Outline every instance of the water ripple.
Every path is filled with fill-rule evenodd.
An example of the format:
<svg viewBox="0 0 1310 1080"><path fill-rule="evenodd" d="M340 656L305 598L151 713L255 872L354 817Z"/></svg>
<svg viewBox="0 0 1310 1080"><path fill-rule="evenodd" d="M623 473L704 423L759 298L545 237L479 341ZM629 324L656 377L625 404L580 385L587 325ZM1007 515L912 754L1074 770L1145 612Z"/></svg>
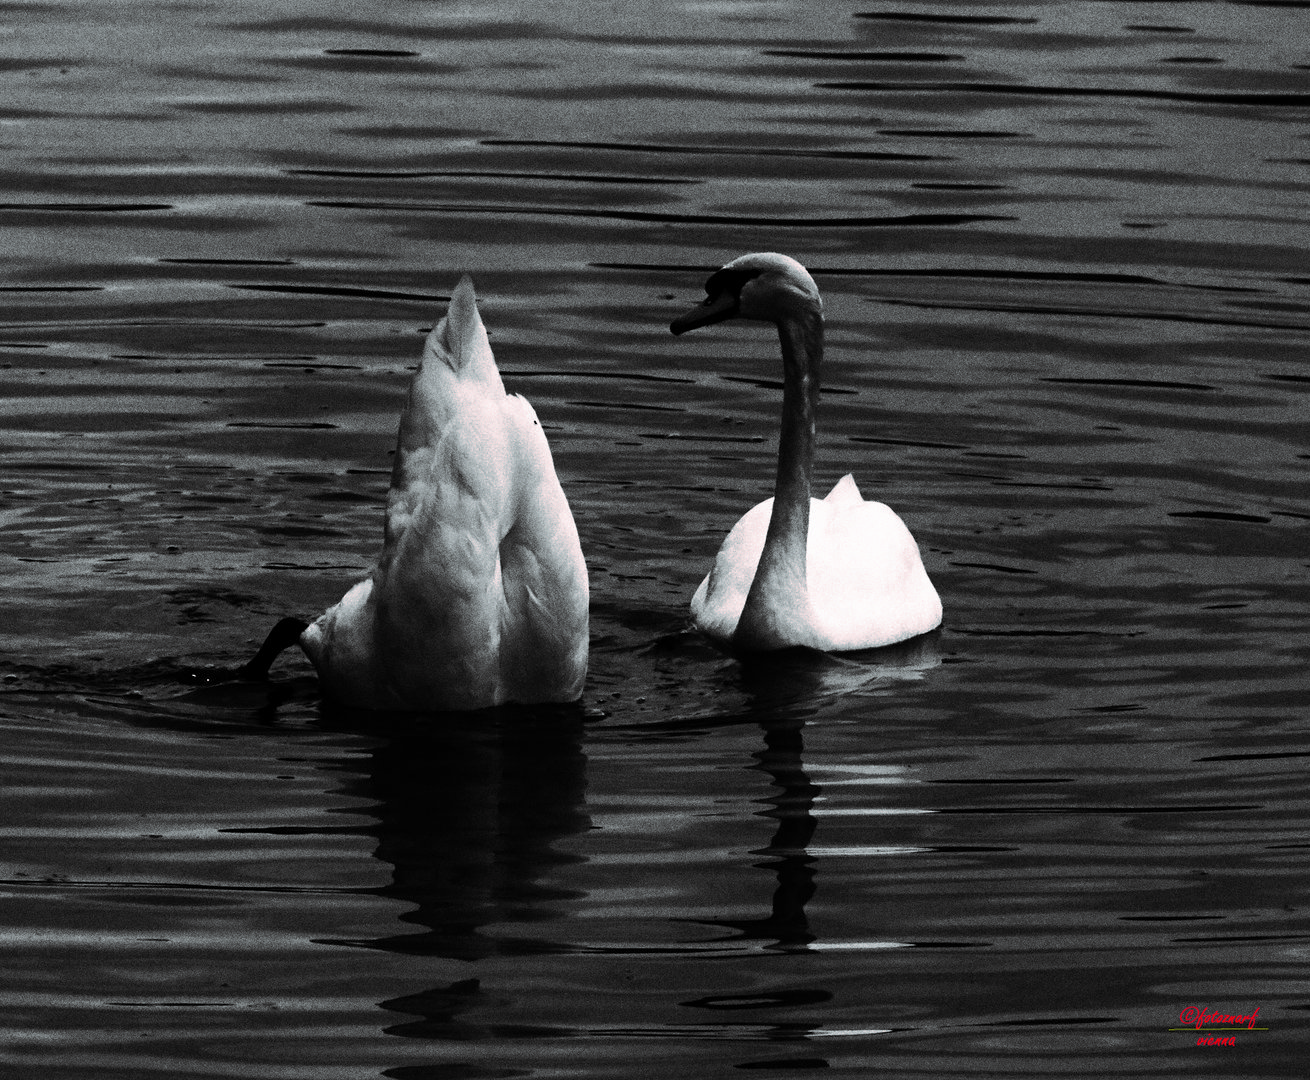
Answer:
<svg viewBox="0 0 1310 1080"><path fill-rule="evenodd" d="M0 997L12 1018L2 1060L15 1074L168 1078L512 1075L554 1071L613 1080L668 1075L829 1069L850 1076L1079 1075L1303 1076L1307 736L1305 402L1310 283L1305 271L1303 3L886 6L860 12L788 1L708 0L678 10L569 0L535 23L507 4L373 12L272 2L190 6L0 3L7 34L0 206L8 259L0 290L0 554L10 615L0 626ZM231 677L281 616L314 617L368 572L381 540L397 418L424 338L461 273L471 272L507 388L533 400L584 543L592 592L591 674L578 707L443 718L366 716L325 706L309 663L289 652L266 684ZM869 653L734 659L689 629L687 603L733 521L773 491L781 373L767 326L668 334L714 268L753 247L785 249L809 266L824 293L827 346L815 468L821 490L847 472L909 524L945 604L944 627L923 640ZM1181 1008L1222 1003L1269 1019L1232 1054L1213 1054L1177 1027Z"/></svg>

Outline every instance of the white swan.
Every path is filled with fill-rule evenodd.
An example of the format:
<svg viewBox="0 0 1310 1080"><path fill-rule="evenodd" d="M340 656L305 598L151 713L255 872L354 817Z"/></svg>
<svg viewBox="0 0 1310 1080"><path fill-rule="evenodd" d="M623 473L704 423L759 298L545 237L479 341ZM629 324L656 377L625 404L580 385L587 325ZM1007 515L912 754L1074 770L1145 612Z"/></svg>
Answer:
<svg viewBox="0 0 1310 1080"><path fill-rule="evenodd" d="M705 301L670 324L674 335L734 317L768 321L778 326L784 367L783 404L775 495L747 512L730 531L690 605L696 627L736 652L756 652L803 646L826 651L846 651L884 646L928 632L940 624L942 607L908 528L885 504L864 501L851 475L845 475L822 501L810 497L823 332L822 304L816 284L800 262L778 253L757 253L736 259L708 278Z"/></svg>
<svg viewBox="0 0 1310 1080"><path fill-rule="evenodd" d="M279 649L298 641L318 672L325 697L352 707L386 710L470 710L506 703L570 702L580 697L588 665L588 578L573 517L553 467L549 446L533 409L523 397L506 394L476 304L472 281L465 275L452 294L448 312L429 335L402 414L387 505L383 548L375 571L310 625L284 619L242 674L264 677Z"/></svg>

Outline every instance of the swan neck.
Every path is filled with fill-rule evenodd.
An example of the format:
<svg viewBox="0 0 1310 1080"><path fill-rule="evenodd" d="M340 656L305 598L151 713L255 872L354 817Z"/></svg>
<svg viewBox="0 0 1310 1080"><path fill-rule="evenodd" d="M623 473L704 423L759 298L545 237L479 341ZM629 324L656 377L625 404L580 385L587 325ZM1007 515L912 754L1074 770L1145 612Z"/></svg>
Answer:
<svg viewBox="0 0 1310 1080"><path fill-rule="evenodd" d="M783 404L773 508L760 561L734 637L735 644L746 649L780 648L793 644L785 624L790 614L804 618L808 605L806 570L816 413L823 348L822 313L813 311L778 322L784 370Z"/></svg>
<svg viewBox="0 0 1310 1080"><path fill-rule="evenodd" d="M801 524L808 525L812 469L814 456L816 415L820 381L820 368L823 352L823 327L821 315L816 312L811 319L793 319L778 323L784 370L783 404L775 488L775 521L781 515L784 520L804 518ZM803 542L805 535L803 530L800 535Z"/></svg>

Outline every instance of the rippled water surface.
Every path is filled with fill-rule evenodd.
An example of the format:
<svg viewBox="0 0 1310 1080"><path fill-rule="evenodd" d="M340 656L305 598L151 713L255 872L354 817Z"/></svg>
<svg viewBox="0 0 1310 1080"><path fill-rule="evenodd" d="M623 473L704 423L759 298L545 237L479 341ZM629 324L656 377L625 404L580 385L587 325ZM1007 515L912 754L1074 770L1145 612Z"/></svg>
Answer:
<svg viewBox="0 0 1310 1080"><path fill-rule="evenodd" d="M0 551L6 582L0 638L0 1058L6 1075L62 1078L729 1077L753 1070L850 1076L1300 1076L1310 1000L1306 404L1310 383L1310 5L1301 2L695 3L30 2L0 3ZM314 615L366 571L377 550L396 419L422 339L463 271L472 273L507 385L535 402L578 522L592 577L592 671L579 709L385 722L323 711L308 663L286 658L271 689L223 680L282 614ZM687 601L731 522L771 490L780 365L768 331L737 324L674 340L666 329L714 268L741 252L774 249L799 257L825 291L829 345L820 422L819 484L850 471L913 528L947 610L938 634L887 652L743 666L687 630ZM1257 1016L1230 1047L1201 1046L1186 1007Z"/></svg>

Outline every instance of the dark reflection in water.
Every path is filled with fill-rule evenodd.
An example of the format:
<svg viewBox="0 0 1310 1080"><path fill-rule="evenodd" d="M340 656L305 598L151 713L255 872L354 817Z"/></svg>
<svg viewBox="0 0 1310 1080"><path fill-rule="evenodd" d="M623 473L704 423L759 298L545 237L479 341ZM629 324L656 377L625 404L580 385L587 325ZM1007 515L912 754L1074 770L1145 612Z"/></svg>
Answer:
<svg viewBox="0 0 1310 1080"><path fill-rule="evenodd" d="M420 716L386 723L386 737L356 766L364 770L342 790L371 801L376 823L367 830L378 838L374 857L390 865L392 879L378 894L405 904L400 920L421 929L368 940L323 942L393 952L416 958L437 957L469 962L487 958L559 952L562 944L548 937L488 937L483 929L505 922L547 927L564 916L557 902L584 898L579 893L542 884L549 870L577 859L555 851L554 842L588 829L581 709L531 711L509 708L488 713L449 717L439 726ZM420 1018L384 1026L388 1035L424 1039L469 1039L489 1036L482 1026L461 1021L463 1011L486 1002L477 977L469 977L379 1002L384 1010ZM440 1075L403 1067L386 1073L393 1076ZM366 725L376 732L379 719L370 718Z"/></svg>
<svg viewBox="0 0 1310 1080"><path fill-rule="evenodd" d="M763 721L764 747L754 755L758 768L767 775L776 792L767 799L771 808L763 813L777 822L776 830L768 845L751 853L769 859L758 867L776 873L777 880L768 917L727 923L746 938L768 941L780 947L802 947L814 939L806 919L805 905L815 893L815 859L806 851L818 823L810 812L821 789L811 781L803 766L803 719Z"/></svg>
<svg viewBox="0 0 1310 1080"><path fill-rule="evenodd" d="M829 1076L1302 1076L1310 923L1305 916L1310 594L1305 416L1310 320L1304 138L1310 114L1305 4L1116 2L809 5L786 1L418 5L362 13L354 1L160 4L0 3L0 226L7 257L0 293L0 925L0 1072L75 1080L537 1076L616 1078L824 1069ZM321 612L376 556L397 417L423 335L462 272L471 272L507 386L535 403L578 523L591 573L593 660L581 714L510 713L423 729L322 713L309 665L286 656L273 690L221 682L279 616ZM687 602L732 521L770 492L778 410L776 342L761 328L674 342L666 326L727 258L772 248L800 257L824 290L828 343L816 479L829 486L847 470L910 524L947 608L941 632L908 654L739 664L687 631ZM1268 1029L1220 1050L1173 1029L1186 1005L1259 1011Z"/></svg>
<svg viewBox="0 0 1310 1080"><path fill-rule="evenodd" d="M366 777L347 790L377 801L377 858L394 866L393 882L382 893L415 906L401 918L424 929L360 944L404 953L473 960L495 954L536 953L556 948L549 939L491 939L480 933L485 925L504 922L546 923L564 916L551 902L579 898L574 891L553 889L540 881L547 871L577 858L556 853L554 842L588 829L581 709L542 713L506 709L503 713L456 716L439 725L418 718L411 729L393 734L369 755Z"/></svg>

